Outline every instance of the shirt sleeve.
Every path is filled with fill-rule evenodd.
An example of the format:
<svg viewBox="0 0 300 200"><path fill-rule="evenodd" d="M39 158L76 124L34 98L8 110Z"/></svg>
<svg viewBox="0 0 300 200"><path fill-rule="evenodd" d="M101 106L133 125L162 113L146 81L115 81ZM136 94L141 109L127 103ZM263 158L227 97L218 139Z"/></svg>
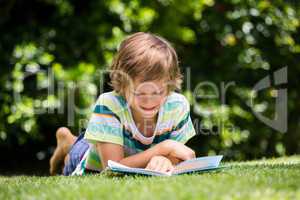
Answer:
<svg viewBox="0 0 300 200"><path fill-rule="evenodd" d="M174 127L172 132L170 135L170 139L183 143L185 143L192 137L197 134L196 133L190 116L190 105L187 99L184 98L184 100L181 105L182 106L177 107L175 116L178 116L176 121L175 123L175 127Z"/></svg>
<svg viewBox="0 0 300 200"><path fill-rule="evenodd" d="M101 97L100 97L95 106L93 112L89 121L87 127L84 138L86 139L91 143L95 144L97 142L106 142L111 143L118 144L123 146L124 142L122 125L121 125L119 117L113 112Z"/></svg>

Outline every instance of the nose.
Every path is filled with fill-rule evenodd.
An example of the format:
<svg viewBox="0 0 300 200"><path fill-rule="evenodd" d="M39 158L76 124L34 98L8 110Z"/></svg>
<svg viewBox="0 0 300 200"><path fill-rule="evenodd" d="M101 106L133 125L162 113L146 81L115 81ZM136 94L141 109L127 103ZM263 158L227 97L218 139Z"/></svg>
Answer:
<svg viewBox="0 0 300 200"><path fill-rule="evenodd" d="M161 99L161 97L156 95L146 95L143 97L143 101L144 101L159 102Z"/></svg>
<svg viewBox="0 0 300 200"><path fill-rule="evenodd" d="M151 97L152 96L145 96L142 100L141 102L144 106L151 107L151 103L153 105L154 102L153 101Z"/></svg>
<svg viewBox="0 0 300 200"><path fill-rule="evenodd" d="M140 103L145 107L149 108L154 107L160 104L161 104L162 100L161 98L158 98L154 96L148 95L150 96L144 97L146 98L141 99Z"/></svg>

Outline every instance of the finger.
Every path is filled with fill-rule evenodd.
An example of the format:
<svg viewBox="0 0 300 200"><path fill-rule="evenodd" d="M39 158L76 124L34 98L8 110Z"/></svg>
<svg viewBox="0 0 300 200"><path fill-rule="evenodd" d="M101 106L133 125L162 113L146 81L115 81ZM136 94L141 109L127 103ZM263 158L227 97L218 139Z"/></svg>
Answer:
<svg viewBox="0 0 300 200"><path fill-rule="evenodd" d="M150 170L154 170L155 168L155 166L152 162L149 166L148 165L146 169Z"/></svg>
<svg viewBox="0 0 300 200"><path fill-rule="evenodd" d="M161 165L160 167L160 163L157 163L154 168L153 170L158 171L160 171Z"/></svg>
<svg viewBox="0 0 300 200"><path fill-rule="evenodd" d="M149 170L150 168L150 164L148 164L145 169Z"/></svg>
<svg viewBox="0 0 300 200"><path fill-rule="evenodd" d="M164 163L160 169L161 172L167 172L170 167L170 164L168 163Z"/></svg>
<svg viewBox="0 0 300 200"><path fill-rule="evenodd" d="M189 150L186 152L185 153L183 157L183 160L187 160L192 159L196 157L195 152L193 150Z"/></svg>
<svg viewBox="0 0 300 200"><path fill-rule="evenodd" d="M161 164L159 169L157 169L161 172L164 172L165 173L169 171L171 169L172 169L173 166L171 162L169 161L163 161L165 162L161 162L163 163Z"/></svg>
<svg viewBox="0 0 300 200"><path fill-rule="evenodd" d="M153 167L153 162L151 160L147 165L145 169L147 169L151 170Z"/></svg>
<svg viewBox="0 0 300 200"><path fill-rule="evenodd" d="M182 161L181 159L171 156L167 158L173 163L171 164L175 165Z"/></svg>
<svg viewBox="0 0 300 200"><path fill-rule="evenodd" d="M163 160L162 162L157 162L157 163L154 170L157 171L161 171L161 167L162 168L164 164Z"/></svg>
<svg viewBox="0 0 300 200"><path fill-rule="evenodd" d="M158 162L159 161L155 159L151 159L151 160L146 168L146 169L153 170L155 169Z"/></svg>
<svg viewBox="0 0 300 200"><path fill-rule="evenodd" d="M169 166L167 171L168 173L172 173L174 169L174 166L172 165L170 166Z"/></svg>
<svg viewBox="0 0 300 200"><path fill-rule="evenodd" d="M196 157L195 153L192 149L189 154L190 159L192 159Z"/></svg>

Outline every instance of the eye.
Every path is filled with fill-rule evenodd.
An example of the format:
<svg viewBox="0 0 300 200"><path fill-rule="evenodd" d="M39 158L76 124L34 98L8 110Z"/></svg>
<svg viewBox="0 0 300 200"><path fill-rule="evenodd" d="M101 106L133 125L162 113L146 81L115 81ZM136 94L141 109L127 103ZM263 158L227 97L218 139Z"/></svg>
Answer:
<svg viewBox="0 0 300 200"><path fill-rule="evenodd" d="M146 95L144 93L140 93L134 92L134 95L137 96L141 96Z"/></svg>
<svg viewBox="0 0 300 200"><path fill-rule="evenodd" d="M133 90L133 94L137 97L140 97L149 95L156 96L162 96L165 92L165 90L160 90L162 91L157 91L149 94L142 92L134 92Z"/></svg>

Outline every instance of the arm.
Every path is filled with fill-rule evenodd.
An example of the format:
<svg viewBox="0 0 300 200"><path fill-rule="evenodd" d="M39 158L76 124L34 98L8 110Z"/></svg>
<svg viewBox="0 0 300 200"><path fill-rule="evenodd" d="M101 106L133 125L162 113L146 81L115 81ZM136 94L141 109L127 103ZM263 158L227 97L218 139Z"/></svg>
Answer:
<svg viewBox="0 0 300 200"><path fill-rule="evenodd" d="M152 157L157 156L164 156L168 157L169 156L177 158L181 160L185 160L190 159L195 157L194 151L187 147L183 144L172 140L166 140L144 151L131 156L125 157L124 159L124 151L122 146L117 144L98 142L96 145L97 150L101 158L103 168L107 167L107 161L112 160L120 163L130 167L136 167L145 168Z"/></svg>
<svg viewBox="0 0 300 200"><path fill-rule="evenodd" d="M168 158L174 166L178 164L184 160L182 160L172 156L168 156L165 158Z"/></svg>
<svg viewBox="0 0 300 200"><path fill-rule="evenodd" d="M144 151L131 156L125 157L124 158L124 153L123 146L117 144L98 142L96 145L97 151L101 158L101 160L103 168L107 167L107 162L108 160L112 160L120 163L121 164L131 167L139 167L144 168L150 160L152 157L160 155L165 155L167 152L165 148L164 149L162 144L158 144Z"/></svg>

